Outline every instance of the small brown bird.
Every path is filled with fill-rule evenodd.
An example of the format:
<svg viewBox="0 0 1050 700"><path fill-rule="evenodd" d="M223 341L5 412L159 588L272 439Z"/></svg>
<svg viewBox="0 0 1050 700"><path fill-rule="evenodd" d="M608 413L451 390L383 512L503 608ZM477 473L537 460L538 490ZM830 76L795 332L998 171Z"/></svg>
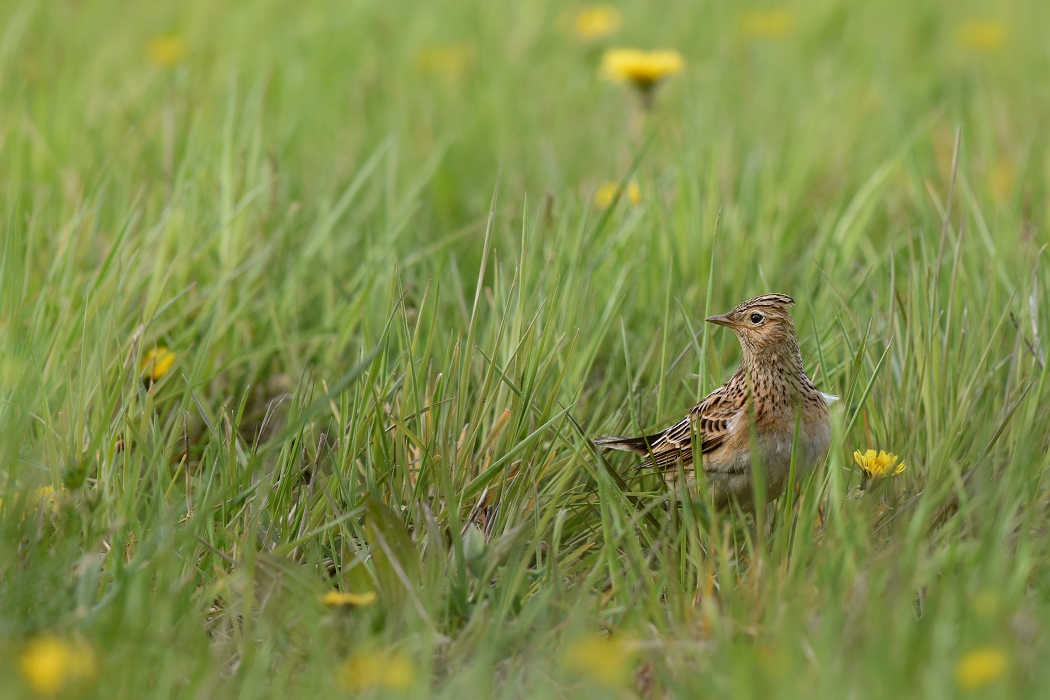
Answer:
<svg viewBox="0 0 1050 700"><path fill-rule="evenodd" d="M641 467L654 466L673 475L679 460L688 470L693 464L692 434L701 438L702 470L718 508L736 502L744 509L753 508L752 431L766 471L766 497L771 500L779 496L788 484L796 421L800 415L795 473L798 480L828 454L831 435L828 405L839 397L821 393L805 373L789 308L796 302L784 294L767 294L745 301L727 314L708 317L706 321L728 327L735 333L744 353L739 366L728 382L704 398L683 420L661 432L639 438L603 437L594 440L596 445L648 455ZM753 414L750 398L755 396Z"/></svg>

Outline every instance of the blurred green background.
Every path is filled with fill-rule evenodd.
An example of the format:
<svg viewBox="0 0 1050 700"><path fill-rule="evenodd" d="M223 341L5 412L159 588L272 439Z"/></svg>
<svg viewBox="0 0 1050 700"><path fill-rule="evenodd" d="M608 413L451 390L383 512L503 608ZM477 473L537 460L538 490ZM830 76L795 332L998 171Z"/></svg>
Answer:
<svg viewBox="0 0 1050 700"><path fill-rule="evenodd" d="M1000 208L1042 184L1044 91L1038 78L1047 67L1044 8L1037 2L993 3L877 3L814 2L770 7L750 4L622 5L622 28L608 37L580 41L563 15L580 7L534 2L491 8L467 3L200 3L161 4L79 3L12 4L5 12L4 103L24 114L40 135L10 174L49 180L59 167L87 193L104 177L134 184L200 174L190 155L226 127L243 151L255 146L281 175L280 197L306 203L334 194L380 141L394 135L405 180L435 151L445 151L425 198L436 230L484 215L500 162L513 197L579 190L595 180L618 180L638 146L627 135L628 102L620 91L597 79L598 56L605 44L676 49L684 55L688 70L661 90L658 134L646 165L656 175L670 167L718 163L720 179L739 192L750 177L776 178L793 198L813 198L813 210L834 206L885 160L904 152L913 158L933 155L946 176L955 125L964 126L978 194ZM182 56L166 69L149 59L150 41L177 36ZM747 215L761 219L777 203L766 202Z"/></svg>
<svg viewBox="0 0 1050 700"><path fill-rule="evenodd" d="M1046 468L1050 443L1046 351L1050 330L1046 278L1050 7L1040 0L729 3L381 2L10 0L0 13L0 697L396 696L603 697L1033 697L1050 679L1044 664L1049 603ZM620 455L603 463L582 436L663 428L728 376L740 355L733 338L702 328L702 318L769 290L792 294L806 368L822 390L843 395L829 464L756 517L710 512L694 489L687 498ZM599 75L603 51L614 46L680 51L685 69L656 86L649 109L630 86ZM909 469L863 491L851 454L870 447L900 453ZM149 352L172 351L175 364L149 381ZM366 596L342 607L321 599L335 589ZM582 20L585 11L602 15L605 32Z"/></svg>

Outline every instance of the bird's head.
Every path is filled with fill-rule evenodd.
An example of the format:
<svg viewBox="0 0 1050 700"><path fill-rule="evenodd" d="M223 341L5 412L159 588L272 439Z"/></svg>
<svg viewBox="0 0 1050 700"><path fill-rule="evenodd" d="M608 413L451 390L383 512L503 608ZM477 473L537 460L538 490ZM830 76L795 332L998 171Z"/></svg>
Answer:
<svg viewBox="0 0 1050 700"><path fill-rule="evenodd" d="M797 348L797 342L790 309L795 303L791 297L783 294L774 293L756 297L742 303L728 313L709 317L705 321L728 327L734 332L746 354L763 354L772 349L782 347L787 344Z"/></svg>

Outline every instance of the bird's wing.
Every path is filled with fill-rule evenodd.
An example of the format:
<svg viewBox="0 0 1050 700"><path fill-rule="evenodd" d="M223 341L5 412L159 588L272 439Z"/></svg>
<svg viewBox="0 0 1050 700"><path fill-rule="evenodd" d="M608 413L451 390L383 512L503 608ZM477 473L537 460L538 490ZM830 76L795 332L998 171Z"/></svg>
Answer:
<svg viewBox="0 0 1050 700"><path fill-rule="evenodd" d="M692 436L694 429L701 437L701 453L709 453L722 446L733 428L735 421L743 413L746 393L731 379L727 384L714 391L692 409L689 415L657 436L655 441L651 441L651 457L643 463L642 467L654 465L659 468L670 468L680 459L687 464L692 461Z"/></svg>

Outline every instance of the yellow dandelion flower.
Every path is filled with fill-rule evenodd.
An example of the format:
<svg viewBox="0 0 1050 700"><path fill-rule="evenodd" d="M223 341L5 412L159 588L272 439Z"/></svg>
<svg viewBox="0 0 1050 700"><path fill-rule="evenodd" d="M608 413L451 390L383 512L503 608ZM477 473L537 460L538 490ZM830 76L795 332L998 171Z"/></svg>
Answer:
<svg viewBox="0 0 1050 700"><path fill-rule="evenodd" d="M344 661L339 670L339 681L346 688L353 691L361 691L376 687L397 690L408 690L415 682L415 670L411 661L405 654L382 652L362 652L353 655Z"/></svg>
<svg viewBox="0 0 1050 700"><path fill-rule="evenodd" d="M474 47L469 44L461 43L459 44L437 45L424 46L416 55L415 62L418 69L424 74L443 78L449 80L454 80L463 75L474 60Z"/></svg>
<svg viewBox="0 0 1050 700"><path fill-rule="evenodd" d="M891 475L898 475L906 469L906 464L902 461L898 464L898 456L884 451L875 452L872 448L863 453L858 450L853 453L854 460L868 479L876 479Z"/></svg>
<svg viewBox="0 0 1050 700"><path fill-rule="evenodd" d="M19 664L22 675L26 683L32 691L38 694L52 696L71 682L87 679L95 674L95 656L90 646L81 642L67 642L52 636L43 636L30 641L19 656Z"/></svg>
<svg viewBox="0 0 1050 700"><path fill-rule="evenodd" d="M146 351L140 366L140 370L144 379L156 381L165 375L172 367L177 357L175 353L164 346L151 348Z"/></svg>
<svg viewBox="0 0 1050 700"><path fill-rule="evenodd" d="M187 50L185 41L181 36L172 34L154 36L147 46L147 55L150 61L160 68L170 68L181 62L185 57Z"/></svg>
<svg viewBox="0 0 1050 700"><path fill-rule="evenodd" d="M986 685L1001 677L1006 670L1008 663L1008 658L1000 648L986 647L973 650L964 655L959 661L956 667L956 681L961 688L969 690L977 689Z"/></svg>
<svg viewBox="0 0 1050 700"><path fill-rule="evenodd" d="M622 13L615 6L600 4L585 7L576 12L572 19L572 31L580 39L586 41L592 41L612 35L619 30L622 25Z"/></svg>
<svg viewBox="0 0 1050 700"><path fill-rule="evenodd" d="M623 687L630 679L634 653L629 640L617 635L600 637L596 636L581 638L569 645L563 657L563 665L568 670L581 675L596 683L610 687Z"/></svg>
<svg viewBox="0 0 1050 700"><path fill-rule="evenodd" d="M637 49L617 48L606 51L601 62L600 72L603 77L613 81L630 83L639 90L650 91L654 85L668 77L680 73L684 67L684 60L679 52L671 50L646 51Z"/></svg>
<svg viewBox="0 0 1050 700"><path fill-rule="evenodd" d="M58 512L59 508L58 494L51 485L48 485L39 487L28 493L26 501L26 511L35 511L43 507L45 512L52 515ZM13 499L15 506L20 502L20 494L16 493ZM4 504L2 499L0 499L0 512L2 512ZM62 496L67 494L66 490L62 489ZM25 517L25 511L22 516Z"/></svg>
<svg viewBox="0 0 1050 700"><path fill-rule="evenodd" d="M343 592L335 590L328 592L321 597L322 602L326 605L335 607L340 606L347 606L358 607L367 606L375 603L377 599L377 594L373 591L362 593Z"/></svg>
<svg viewBox="0 0 1050 700"><path fill-rule="evenodd" d="M967 21L958 26L955 34L957 42L963 47L968 49L987 53L996 51L1003 47L1008 35L1007 27L1002 21Z"/></svg>
<svg viewBox="0 0 1050 700"><path fill-rule="evenodd" d="M58 501L56 492L52 486L48 485L37 488L32 492L28 501L31 508L37 508L43 506L48 512L54 512L58 510Z"/></svg>
<svg viewBox="0 0 1050 700"><path fill-rule="evenodd" d="M594 195L593 201L596 207L604 209L610 206L613 202L620 187L620 182L606 182L599 186ZM636 181L632 180L624 187L623 197L634 206L640 205L642 198L641 191Z"/></svg>
<svg viewBox="0 0 1050 700"><path fill-rule="evenodd" d="M740 17L740 28L745 37L759 39L772 39L784 37L793 31L796 21L795 15L790 9L782 8L769 8L744 12Z"/></svg>

